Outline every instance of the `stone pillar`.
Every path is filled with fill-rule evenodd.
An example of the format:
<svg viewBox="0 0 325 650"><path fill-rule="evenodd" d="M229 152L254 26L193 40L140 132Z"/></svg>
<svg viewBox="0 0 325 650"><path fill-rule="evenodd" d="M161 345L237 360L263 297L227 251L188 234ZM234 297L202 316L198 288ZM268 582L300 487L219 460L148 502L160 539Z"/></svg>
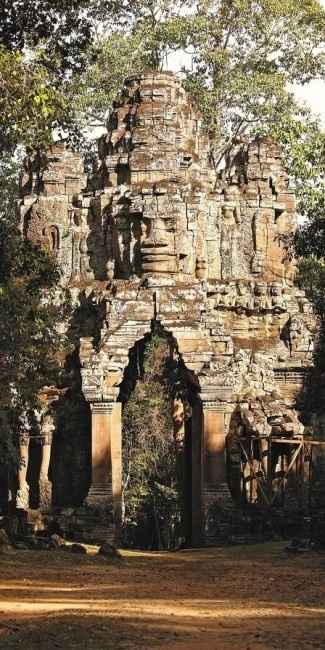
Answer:
<svg viewBox="0 0 325 650"><path fill-rule="evenodd" d="M226 470L225 447L226 436L225 427L225 416L224 407L218 403L206 402L203 406L204 447L204 480L205 486L215 486L226 481Z"/></svg>
<svg viewBox="0 0 325 650"><path fill-rule="evenodd" d="M197 401L192 405L191 430L191 507L191 543L195 546L201 546L204 541L203 530L203 421L202 406L201 402Z"/></svg>
<svg viewBox="0 0 325 650"><path fill-rule="evenodd" d="M110 419L110 428L109 433L111 441L111 456L112 478L112 493L113 501L114 521L117 527L120 525L121 519L122 489L122 403L114 403Z"/></svg>
<svg viewBox="0 0 325 650"><path fill-rule="evenodd" d="M17 475L18 483L18 487L16 495L16 508L23 510L28 510L29 506L29 486L26 479L27 475L29 458L29 443L30 441L29 434L25 433L20 436L19 441L19 458L18 477Z"/></svg>
<svg viewBox="0 0 325 650"><path fill-rule="evenodd" d="M205 537L207 543L213 543L227 537L227 520L229 523L229 514L232 510L233 504L227 480L226 453L226 443L228 411L228 405L221 402L209 402L202 403L203 413L203 488L203 506L205 522Z"/></svg>
<svg viewBox="0 0 325 650"><path fill-rule="evenodd" d="M192 536L191 531L192 494L191 493L191 469L192 465L191 454L191 432L186 423L184 404L180 398L175 398L172 403L173 432L175 445L176 465L176 469L179 485L179 492L181 516L181 522L179 534L189 544Z"/></svg>
<svg viewBox="0 0 325 650"><path fill-rule="evenodd" d="M92 451L92 478L91 485L87 499L87 504L91 506L97 506L102 507L113 506L114 516L115 523L119 522L121 509L122 458L121 441L121 404L112 402L99 402L91 404L92 422L91 433L92 441L91 445Z"/></svg>
<svg viewBox="0 0 325 650"><path fill-rule="evenodd" d="M55 427L53 417L50 415L45 415L42 421L41 426L41 460L39 478L39 506L41 511L46 511L50 509L52 505L52 484L48 476L51 456L53 433Z"/></svg>

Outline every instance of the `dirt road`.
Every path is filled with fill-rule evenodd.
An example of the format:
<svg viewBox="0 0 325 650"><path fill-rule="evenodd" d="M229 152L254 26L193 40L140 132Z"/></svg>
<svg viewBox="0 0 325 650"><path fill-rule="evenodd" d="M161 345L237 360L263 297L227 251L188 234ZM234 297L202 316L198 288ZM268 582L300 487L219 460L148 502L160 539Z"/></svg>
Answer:
<svg viewBox="0 0 325 650"><path fill-rule="evenodd" d="M123 552L123 561L114 562L90 555L78 556L62 551L17 551L0 557L0 649L49 650L57 648L64 650L134 650L141 649L192 650L303 650L325 649L325 554L287 555L282 543L167 553Z"/></svg>

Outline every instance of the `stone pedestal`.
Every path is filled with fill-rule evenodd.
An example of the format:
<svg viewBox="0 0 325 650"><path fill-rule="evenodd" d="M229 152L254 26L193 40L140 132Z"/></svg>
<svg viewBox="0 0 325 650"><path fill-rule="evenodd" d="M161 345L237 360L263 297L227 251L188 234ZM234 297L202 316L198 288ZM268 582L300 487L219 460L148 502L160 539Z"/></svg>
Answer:
<svg viewBox="0 0 325 650"><path fill-rule="evenodd" d="M92 423L92 442L91 446L92 452L92 479L90 489L85 503L96 515L98 521L97 530L102 529L101 536L106 538L105 533L113 525L117 530L120 523L121 509L122 458L121 439L121 404L112 402L91 403Z"/></svg>

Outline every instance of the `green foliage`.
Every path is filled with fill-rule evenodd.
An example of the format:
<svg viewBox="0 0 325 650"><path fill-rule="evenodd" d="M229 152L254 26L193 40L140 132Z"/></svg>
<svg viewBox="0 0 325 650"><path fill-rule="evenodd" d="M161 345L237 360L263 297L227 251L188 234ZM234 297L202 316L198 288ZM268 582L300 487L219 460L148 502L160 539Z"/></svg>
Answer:
<svg viewBox="0 0 325 650"><path fill-rule="evenodd" d="M109 23L109 37L99 39L96 54L101 65L91 64L88 77L94 72L91 97L100 92L102 105L107 109L111 101L110 90L105 103L106 88L105 74L114 79L119 67L118 51L120 46L123 73L141 72L146 68L161 69L169 53L180 48L192 52L193 70L184 71L184 83L202 112L209 127L216 135L216 160L222 155L224 148L228 148L237 136L267 129L295 110L294 98L287 90L288 83L304 83L324 72L324 56L323 45L325 13L317 0L304 0L297 5L290 0L223 0L179 1L159 0L130 2L126 0L116 7L116 24Z"/></svg>
<svg viewBox="0 0 325 650"><path fill-rule="evenodd" d="M0 383L0 416L2 424L0 435L0 457L10 463L15 462L14 450L19 432L37 428L35 411L39 406L38 393L43 386L54 384L58 376L57 354L61 346L61 340L56 328L57 324L63 317L63 310L56 305L51 289L57 285L59 274L55 261L44 252L23 239L15 225L2 220L0 224ZM46 301L44 299L44 290L48 291Z"/></svg>
<svg viewBox="0 0 325 650"><path fill-rule="evenodd" d="M90 3L62 0L32 0L3 0L0 9L0 198L0 383L1 387L0 402L0 456L3 462L13 463L17 460L15 454L18 433L37 429L36 411L40 408L39 389L56 382L59 370L58 358L62 344L56 325L65 317L64 308L56 304L55 291L60 275L54 258L22 238L17 223L16 208L20 159L25 147L45 147L52 142L53 128L71 121L69 107L65 97L65 88L72 70L80 68L85 45L90 36L90 21L82 10Z"/></svg>
<svg viewBox="0 0 325 650"><path fill-rule="evenodd" d="M19 177L21 170L21 161L18 155L16 160L10 157L5 156L0 158L0 220L6 220L12 223L14 223L16 211L16 203L19 190Z"/></svg>
<svg viewBox="0 0 325 650"><path fill-rule="evenodd" d="M177 443L175 439L172 413L173 395L172 378L176 372L172 363L168 360L169 352L168 340L158 335L153 335L145 351L143 375L138 381L123 411L124 492L126 508L124 521L126 537L129 544L160 548L173 546L180 524L180 489L177 468Z"/></svg>
<svg viewBox="0 0 325 650"><path fill-rule="evenodd" d="M325 238L324 234L325 200L325 134L320 127L319 123L306 112L303 119L288 119L285 115L280 128L276 129L274 135L283 142L284 153L291 175L294 180L298 202L298 213L302 216L303 220L297 231L294 244L298 258L298 271L296 280L299 286L306 291L306 295L313 305L316 313L319 317L319 330L314 352L314 370L307 379L298 403L299 409L305 413L323 414L324 408L324 397L322 389L324 382L325 358L325 329L324 325L325 309ZM317 436L319 435L317 421L313 425Z"/></svg>
<svg viewBox="0 0 325 650"><path fill-rule="evenodd" d="M40 44L42 48L43 62L52 70L58 64L56 71L62 77L67 70L78 69L83 63L83 52L91 37L93 26L93 18L99 3L91 0L2 0L0 10L0 43L7 49L18 52L31 51ZM110 3L107 3L107 11Z"/></svg>
<svg viewBox="0 0 325 650"><path fill-rule="evenodd" d="M298 202L298 213L307 221L313 221L321 211L321 206L324 198L325 182L325 134L316 118L305 108L292 114L284 114L278 122L272 126L271 134L282 144L284 158L295 186Z"/></svg>
<svg viewBox="0 0 325 650"><path fill-rule="evenodd" d="M317 120L306 112L303 119L284 116L283 120L274 130L273 135L283 143L283 153L296 189L297 203L297 210L302 220L294 241L296 253L298 257L298 273L297 280L300 286L305 290L317 313L323 318L325 314L325 276L324 269L325 247L325 133L321 128Z"/></svg>
<svg viewBox="0 0 325 650"><path fill-rule="evenodd" d="M198 3L197 13L192 20L192 32L189 39L194 46L195 71L187 76L186 85L202 108L205 118L214 130L216 138L215 153L216 165L221 160L224 153L239 136L268 132L285 117L294 114L296 107L293 95L288 92L288 83L304 83L324 70L324 59L320 52L320 45L323 39L325 14L318 2L301 2L298 8L295 2L284 2L241 0L212 2L204 1Z"/></svg>
<svg viewBox="0 0 325 650"><path fill-rule="evenodd" d="M325 262L324 258L318 259L311 255L305 258L301 258L298 269L297 282L306 292L307 297L311 300L318 314L323 318L325 317Z"/></svg>
<svg viewBox="0 0 325 650"><path fill-rule="evenodd" d="M90 64L83 74L76 76L69 90L74 104L79 125L86 127L91 120L103 120L106 112L122 88L124 80L127 76L139 73L146 67L146 59L147 55L143 41L139 34L127 36L115 32L108 40L102 38L93 45L89 54Z"/></svg>
<svg viewBox="0 0 325 650"><path fill-rule="evenodd" d="M1 114L0 137L0 143L1 153L14 151L19 144L32 146L36 144L46 146L52 141L52 130L63 118L65 110L65 100L58 90L53 87L50 76L43 66L33 63L26 62L21 54L0 48L0 110Z"/></svg>
<svg viewBox="0 0 325 650"><path fill-rule="evenodd" d="M101 3L97 0L2 0L0 11L0 109L1 113L0 142L0 153L14 151L17 145L29 145L35 148L47 146L52 140L54 128L60 127L65 134L69 131L74 135L77 128L68 99L68 90L73 74L79 72L87 63L87 48L93 37L96 17ZM105 11L110 12L110 2L105 2Z"/></svg>

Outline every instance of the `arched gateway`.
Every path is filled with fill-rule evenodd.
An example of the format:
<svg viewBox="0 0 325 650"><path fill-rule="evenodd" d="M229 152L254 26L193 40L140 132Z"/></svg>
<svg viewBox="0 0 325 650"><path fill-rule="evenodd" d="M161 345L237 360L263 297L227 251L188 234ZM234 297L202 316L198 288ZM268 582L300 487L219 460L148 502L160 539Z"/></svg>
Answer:
<svg viewBox="0 0 325 650"><path fill-rule="evenodd" d="M121 496L121 406L117 400L130 349L150 331L152 322L158 322L176 342L190 382L197 387L191 422L191 475L192 543L210 542L227 535L227 521L234 506L228 486L225 453L229 425L237 408L252 435L264 438L274 435L302 435L294 402L311 362L314 321L306 296L293 285L294 264L285 245L296 226L295 201L277 144L267 138L238 143L234 148L224 170L217 174L210 164L207 132L176 77L168 73L152 73L128 80L108 120L107 133L99 141L100 167L88 186L79 157L61 144L54 145L45 162L30 161L22 181L21 212L25 236L41 243L55 231L56 237L47 243L60 262L63 271L62 290L68 289L77 308L85 297L97 311L98 337L81 336L79 353L83 393L91 408L92 480L86 502L96 515L113 503L115 527L119 523ZM103 517L97 528L104 538L110 523Z"/></svg>

